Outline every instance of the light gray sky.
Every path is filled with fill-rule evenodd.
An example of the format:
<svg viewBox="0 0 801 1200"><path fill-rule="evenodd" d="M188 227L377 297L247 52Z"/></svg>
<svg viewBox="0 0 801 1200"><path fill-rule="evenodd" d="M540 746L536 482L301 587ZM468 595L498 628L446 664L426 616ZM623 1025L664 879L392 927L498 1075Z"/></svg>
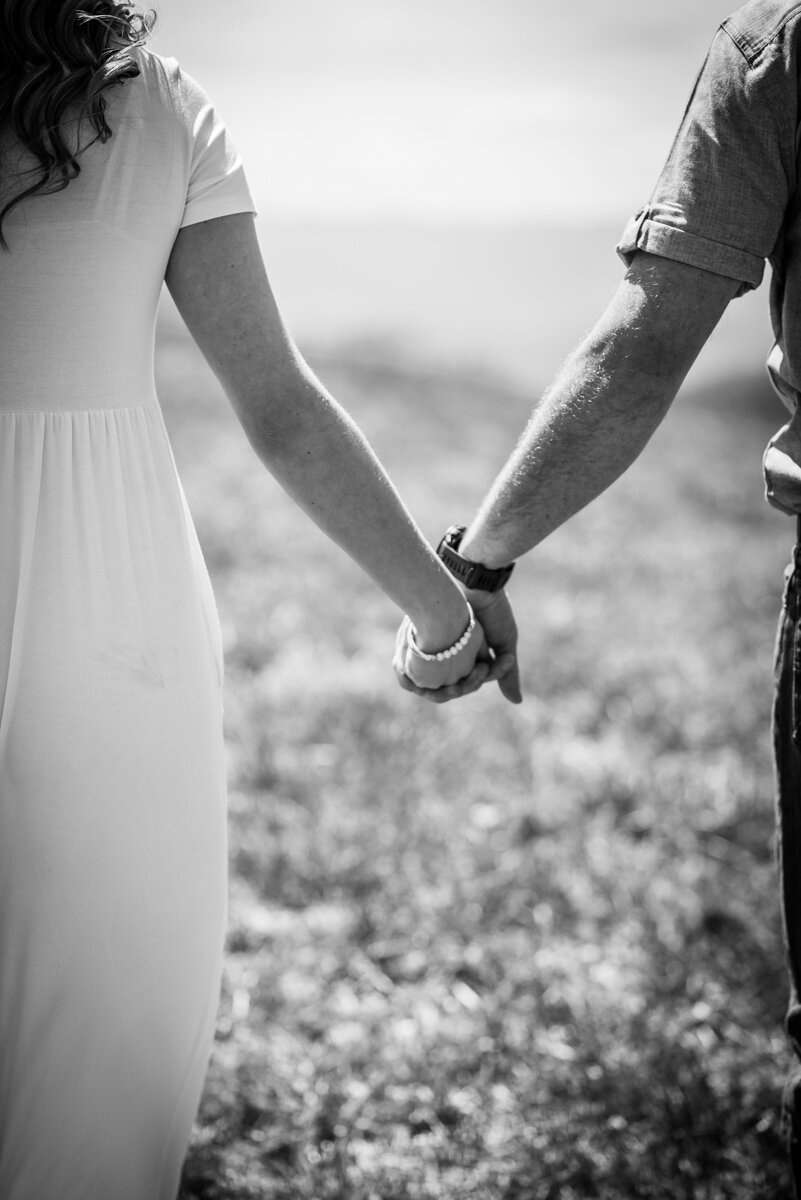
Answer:
<svg viewBox="0 0 801 1200"><path fill-rule="evenodd" d="M713 0L672 0L669 4L635 0L576 0L571 3L537 0L227 0L159 0L160 29L153 49L177 57L215 99L241 148L263 216L277 218L362 218L500 222L568 218L620 221L648 195L716 25L733 6Z"/></svg>
<svg viewBox="0 0 801 1200"><path fill-rule="evenodd" d="M152 48L178 58L214 98L242 152L260 214L259 229L270 276L292 331L306 345L386 344L427 361L460 366L476 362L535 385L547 379L605 306L623 270L613 248L628 216L648 198L716 26L736 4L721 0L304 0L154 0L161 24ZM696 368L709 377L759 370L770 341L765 288L733 305Z"/></svg>

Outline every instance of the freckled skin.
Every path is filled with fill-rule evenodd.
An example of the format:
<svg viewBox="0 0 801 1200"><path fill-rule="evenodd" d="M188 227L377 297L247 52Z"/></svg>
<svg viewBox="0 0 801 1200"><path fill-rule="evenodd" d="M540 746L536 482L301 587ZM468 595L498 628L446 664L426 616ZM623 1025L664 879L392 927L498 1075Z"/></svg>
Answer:
<svg viewBox="0 0 801 1200"><path fill-rule="evenodd" d="M738 281L667 259L638 251L608 308L587 338L570 357L550 391L535 409L518 445L496 479L462 542L463 555L494 567L510 562L532 548L608 487L636 459L666 413L688 371L739 286Z"/></svg>

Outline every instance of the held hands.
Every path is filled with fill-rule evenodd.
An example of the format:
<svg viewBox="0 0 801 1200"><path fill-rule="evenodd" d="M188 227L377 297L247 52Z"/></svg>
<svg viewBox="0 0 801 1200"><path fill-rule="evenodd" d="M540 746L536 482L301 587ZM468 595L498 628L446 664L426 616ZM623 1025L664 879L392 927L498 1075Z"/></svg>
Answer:
<svg viewBox="0 0 801 1200"><path fill-rule="evenodd" d="M432 654L425 654L420 651L415 640L414 629L409 616L404 617L397 635L393 665L401 685L439 703L451 697L450 691L457 686L463 687L468 678L472 678L471 690L476 690L487 674L489 657L481 627L471 615L471 625L469 634L463 644L439 658Z"/></svg>
<svg viewBox="0 0 801 1200"><path fill-rule="evenodd" d="M503 591L495 593L472 591L467 595L476 616L477 626L465 646L456 653L438 661L422 656L415 650L410 619L405 616L397 634L393 667L401 687L435 703L443 703L474 692L485 683L497 681L504 696L512 703L520 703L522 699L516 655L517 627L508 599Z"/></svg>

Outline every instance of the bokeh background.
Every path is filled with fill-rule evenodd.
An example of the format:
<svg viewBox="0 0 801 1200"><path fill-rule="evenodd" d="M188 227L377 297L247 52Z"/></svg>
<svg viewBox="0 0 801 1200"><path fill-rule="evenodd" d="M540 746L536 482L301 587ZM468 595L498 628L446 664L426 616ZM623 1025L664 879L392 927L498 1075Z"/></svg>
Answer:
<svg viewBox="0 0 801 1200"><path fill-rule="evenodd" d="M226 649L231 851L231 925L214 1059L182 1186L185 1200L269 1197L314 1200L584 1200L588 1197L774 1198L789 1196L777 1102L789 1055L781 1032L786 984L775 886L769 731L772 640L793 523L764 505L759 462L765 441L784 419L761 366L770 341L765 287L732 305L648 449L622 481L520 564L509 591L519 614L525 705L514 709L490 688L460 704L434 709L396 690L388 664L397 612L286 500L253 456L220 391L165 298L159 327L158 380L174 448L217 593ZM547 383L609 299L622 270L613 248L629 214L646 201L725 3L683 0L668 4L451 0L162 0L154 49L177 57L216 100L242 152L259 206L258 231L277 298L304 353L367 433L429 537L471 514Z"/></svg>

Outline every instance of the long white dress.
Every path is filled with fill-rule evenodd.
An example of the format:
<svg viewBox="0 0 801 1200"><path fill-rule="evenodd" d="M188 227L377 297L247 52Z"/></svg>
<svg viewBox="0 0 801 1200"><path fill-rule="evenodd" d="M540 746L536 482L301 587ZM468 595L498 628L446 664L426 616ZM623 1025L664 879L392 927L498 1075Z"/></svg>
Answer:
<svg viewBox="0 0 801 1200"><path fill-rule="evenodd" d="M180 226L253 208L238 157L206 96L174 63L139 49L141 75L108 94L112 139L85 152L80 176L62 193L23 202L3 227L10 249L0 253L0 1197L4 1200L173 1200L209 1054L217 1005L225 920L226 854L219 625L204 563L179 482L153 384L153 343L156 309L170 250ZM21 157L6 139L1 178Z"/></svg>

